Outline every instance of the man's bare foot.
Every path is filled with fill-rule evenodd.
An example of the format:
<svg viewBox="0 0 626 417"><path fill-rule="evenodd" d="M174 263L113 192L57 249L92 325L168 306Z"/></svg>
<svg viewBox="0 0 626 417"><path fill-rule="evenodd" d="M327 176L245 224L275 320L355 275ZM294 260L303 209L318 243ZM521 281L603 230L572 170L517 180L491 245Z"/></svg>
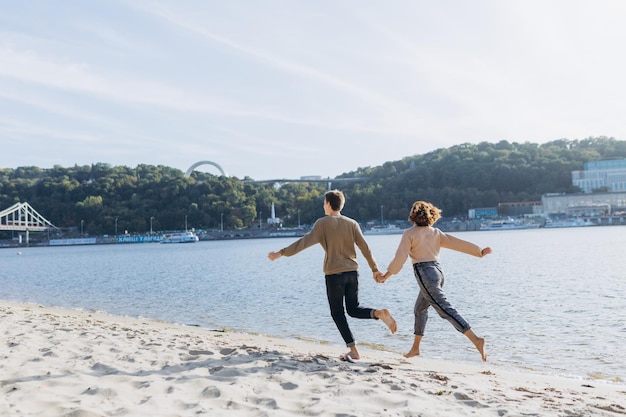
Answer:
<svg viewBox="0 0 626 417"><path fill-rule="evenodd" d="M487 361L487 355L485 351L485 339L483 338L478 338L476 342L477 343L474 343L477 349L481 355L483 361Z"/></svg>
<svg viewBox="0 0 626 417"><path fill-rule="evenodd" d="M352 362L356 361L360 359L360 356L357 352L356 354L351 351L345 354L340 355L340 360L343 361Z"/></svg>
<svg viewBox="0 0 626 417"><path fill-rule="evenodd" d="M387 326L393 335L397 330L397 324L395 320L391 315L387 309L382 309L380 310L376 310L375 315L375 317L383 321Z"/></svg>
<svg viewBox="0 0 626 417"><path fill-rule="evenodd" d="M415 356L419 356L420 354L420 352L419 348L417 349L412 348L409 352L403 355L406 358L410 358Z"/></svg>

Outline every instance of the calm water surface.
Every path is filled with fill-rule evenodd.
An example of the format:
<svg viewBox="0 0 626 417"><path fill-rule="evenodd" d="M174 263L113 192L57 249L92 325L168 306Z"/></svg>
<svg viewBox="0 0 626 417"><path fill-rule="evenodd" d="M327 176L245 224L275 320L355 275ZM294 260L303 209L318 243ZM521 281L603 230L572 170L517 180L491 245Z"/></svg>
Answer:
<svg viewBox="0 0 626 417"><path fill-rule="evenodd" d="M317 245L293 257L270 262L266 256L269 251L280 249L294 240L290 238L207 242L183 245L138 244L68 247L25 248L0 250L0 299L106 311L115 314L147 317L185 324L194 324L209 328L224 327L285 337L303 337L342 345L342 341L329 315L322 269L323 250ZM489 361L496 365L626 382L626 363L623 352L626 345L626 226L457 233L458 237L493 248L494 253L481 259L446 250L442 251L441 261L446 275L446 291L451 301L478 333L488 340ZM396 317L400 328L396 335L390 335L381 322L349 319L357 341L376 345L400 353L407 351L412 341L413 305L418 289L408 261L401 273L382 285L374 283L364 261L361 257L361 305L377 308L388 307ZM479 362L479 356L467 340L432 310L422 345L422 355L431 358ZM367 236L380 268L384 269L394 255L400 235Z"/></svg>

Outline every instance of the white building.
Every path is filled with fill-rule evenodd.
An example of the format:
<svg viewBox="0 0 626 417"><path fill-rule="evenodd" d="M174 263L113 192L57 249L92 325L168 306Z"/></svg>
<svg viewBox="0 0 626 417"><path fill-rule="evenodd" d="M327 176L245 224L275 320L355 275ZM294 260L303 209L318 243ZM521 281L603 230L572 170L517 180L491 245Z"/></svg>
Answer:
<svg viewBox="0 0 626 417"><path fill-rule="evenodd" d="M584 193L591 193L595 190L603 189L610 192L622 192L626 191L626 159L613 159L609 160L603 160L584 163L584 171L572 171L572 182L574 186L578 186Z"/></svg>
<svg viewBox="0 0 626 417"><path fill-rule="evenodd" d="M576 217L581 216L588 217L592 217L612 215L618 212L623 212L626 208L626 192L613 192L615 193L561 194L546 194L542 196L542 207L545 215L565 215L569 217Z"/></svg>

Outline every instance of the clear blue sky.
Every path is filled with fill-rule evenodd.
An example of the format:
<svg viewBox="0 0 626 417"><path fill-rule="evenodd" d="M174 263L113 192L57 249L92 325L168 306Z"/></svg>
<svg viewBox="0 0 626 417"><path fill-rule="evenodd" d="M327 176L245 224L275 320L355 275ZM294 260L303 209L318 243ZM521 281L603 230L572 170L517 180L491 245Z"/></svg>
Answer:
<svg viewBox="0 0 626 417"><path fill-rule="evenodd" d="M475 1L285 0L221 1L195 0L0 0L0 168L88 165L97 162L134 167L138 164L165 165L185 170L197 160L218 162L231 176L265 179L319 175L326 177L462 143L509 141L542 143L560 138L581 139L591 136L609 136L626 140L626 53L626 0L479 0ZM213 166L205 166L199 170L218 174Z"/></svg>

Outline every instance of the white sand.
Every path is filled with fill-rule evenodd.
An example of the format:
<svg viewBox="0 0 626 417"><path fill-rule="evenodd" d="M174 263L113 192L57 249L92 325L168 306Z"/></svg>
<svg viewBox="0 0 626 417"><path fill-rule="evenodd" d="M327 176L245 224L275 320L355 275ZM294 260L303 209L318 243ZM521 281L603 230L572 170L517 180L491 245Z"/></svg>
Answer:
<svg viewBox="0 0 626 417"><path fill-rule="evenodd" d="M339 361L337 357L347 349L312 342L284 340L278 338L173 325L156 321L118 317L90 312L42 307L37 305L0 302L0 416L65 416L69 417L126 416L438 416L626 416L626 385L606 382L500 370L486 363L466 364L430 360L420 357L405 360L400 354L360 348L363 359L354 364Z"/></svg>

